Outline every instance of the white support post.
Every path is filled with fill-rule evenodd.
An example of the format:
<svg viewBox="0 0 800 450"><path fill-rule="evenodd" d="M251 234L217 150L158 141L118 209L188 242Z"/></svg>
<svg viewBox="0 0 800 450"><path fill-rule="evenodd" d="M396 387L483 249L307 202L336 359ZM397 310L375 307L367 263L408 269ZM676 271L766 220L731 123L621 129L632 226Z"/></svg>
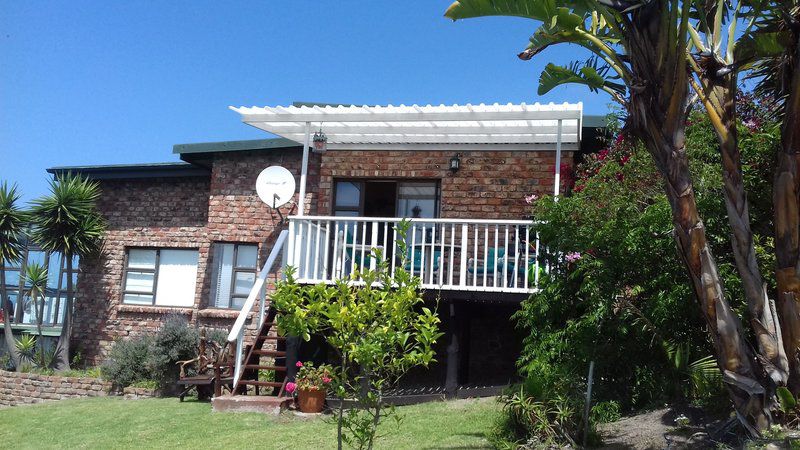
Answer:
<svg viewBox="0 0 800 450"><path fill-rule="evenodd" d="M559 119L557 129L556 156L555 166L554 185L554 197L558 198L560 191L560 170L561 162L562 140L562 124L563 120Z"/></svg>
<svg viewBox="0 0 800 450"><path fill-rule="evenodd" d="M310 142L311 122L305 122L305 135L302 158L302 162L300 182L300 189L298 203L298 209L297 216L305 216L305 205L306 190L308 167L308 163ZM560 130L559 132L559 141L560 139Z"/></svg>

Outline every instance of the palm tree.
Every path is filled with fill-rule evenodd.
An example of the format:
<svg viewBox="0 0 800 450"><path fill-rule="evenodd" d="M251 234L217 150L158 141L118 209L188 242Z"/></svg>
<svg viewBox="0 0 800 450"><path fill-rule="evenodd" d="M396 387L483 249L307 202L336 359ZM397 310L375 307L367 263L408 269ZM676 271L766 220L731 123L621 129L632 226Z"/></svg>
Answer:
<svg viewBox="0 0 800 450"><path fill-rule="evenodd" d="M25 276L26 294L31 298L36 320L39 348L39 359L38 363L40 367L44 368L46 364L44 357L44 342L42 330L42 325L44 313L45 296L48 279L48 271L46 267L38 263L34 262L27 265Z"/></svg>
<svg viewBox="0 0 800 450"><path fill-rule="evenodd" d="M605 91L627 111L626 131L640 140L651 155L664 181L665 191L673 212L674 235L715 349L716 359L740 419L751 434L757 434L772 423L771 412L774 408L774 382L761 375L769 363L756 358L746 340L741 323L728 302L697 206L685 148L685 123L690 108L687 51L690 39L690 24L694 2L673 0L525 0L497 2L489 0L460 0L451 5L445 15L453 20L485 16L516 16L542 22L532 35L527 49L518 56L528 60L552 44L570 43L584 47L593 55L589 60L564 67L548 64L540 78L539 94L565 83L580 83L595 91Z"/></svg>
<svg viewBox="0 0 800 450"><path fill-rule="evenodd" d="M61 253L65 259L67 274L67 295L63 323L56 350L56 358L55 369L60 370L69 370L70 343L73 321L73 301L74 295L72 278L74 257L86 258L97 252L105 229L105 223L96 208L96 202L99 196L98 184L86 178L68 173L57 177L50 181L50 194L33 201L31 210L32 238L43 250Z"/></svg>
<svg viewBox="0 0 800 450"><path fill-rule="evenodd" d="M21 258L23 247L21 240L23 228L26 221L26 215L18 206L20 196L15 185L10 186L4 181L0 186L0 300L2 304L5 344L14 365L19 371L19 355L16 349L16 344L13 334L10 317L13 312L9 306L10 302L8 295L6 283L5 264L18 262Z"/></svg>

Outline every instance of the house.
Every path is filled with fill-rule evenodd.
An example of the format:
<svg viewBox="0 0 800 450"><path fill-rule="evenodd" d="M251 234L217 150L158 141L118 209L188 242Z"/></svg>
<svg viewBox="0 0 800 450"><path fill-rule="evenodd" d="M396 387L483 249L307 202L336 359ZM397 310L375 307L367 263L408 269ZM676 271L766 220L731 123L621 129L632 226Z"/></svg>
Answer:
<svg viewBox="0 0 800 450"><path fill-rule="evenodd" d="M583 153L597 149L598 117L583 117L581 103L553 105L347 106L297 104L288 107L234 108L244 122L280 137L268 139L174 145L181 163L50 168L50 174L79 173L98 181L103 192L98 206L109 223L101 257L81 262L75 313L75 344L88 361L101 364L115 340L156 330L167 314L184 314L194 325L230 330L240 353L264 320L259 306L285 264L296 267L300 283L330 283L374 262L368 254L377 247L395 264L398 259L394 226L402 218L412 218L410 271L421 277L430 299L441 298L440 309L445 330L436 367L410 375L408 383L440 385L504 384L512 377L520 340L508 322L519 302L537 288L539 243L532 231L525 196L563 191L566 184L559 174ZM273 209L258 198L254 184L260 172L269 166L282 166L293 174L299 193L287 204ZM311 150L313 132L318 147L325 147L322 154Z"/></svg>

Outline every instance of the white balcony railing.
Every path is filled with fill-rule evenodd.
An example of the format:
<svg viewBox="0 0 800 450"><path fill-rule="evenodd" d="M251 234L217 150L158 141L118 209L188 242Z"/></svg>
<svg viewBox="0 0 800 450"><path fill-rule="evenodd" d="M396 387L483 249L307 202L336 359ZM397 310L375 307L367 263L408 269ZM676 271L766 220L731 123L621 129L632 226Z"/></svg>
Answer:
<svg viewBox="0 0 800 450"><path fill-rule="evenodd" d="M540 245L532 226L535 222L526 220L406 219L411 223L405 238L407 250L404 269L421 279L423 288L428 289L492 292L531 293L538 288L540 269ZM387 268L394 273L402 259L398 249L398 235L396 227L401 218L334 217L327 216L295 216L289 218L288 264L296 269L296 280L301 283L332 283L340 279L350 279L359 268L376 269L378 263L372 250L378 249L387 262Z"/></svg>

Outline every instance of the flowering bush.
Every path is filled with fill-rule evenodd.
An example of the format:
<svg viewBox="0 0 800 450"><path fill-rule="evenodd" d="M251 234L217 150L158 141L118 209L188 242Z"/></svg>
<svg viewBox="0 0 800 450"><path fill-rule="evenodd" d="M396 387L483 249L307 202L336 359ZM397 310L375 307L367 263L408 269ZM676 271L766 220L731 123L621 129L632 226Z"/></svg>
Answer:
<svg viewBox="0 0 800 450"><path fill-rule="evenodd" d="M294 383L287 383L286 391L290 392L296 390L320 390L327 389L332 380L332 367L323 364L315 368L313 362L308 362L304 363L299 361L295 364L299 369ZM289 384L293 385L290 390Z"/></svg>

